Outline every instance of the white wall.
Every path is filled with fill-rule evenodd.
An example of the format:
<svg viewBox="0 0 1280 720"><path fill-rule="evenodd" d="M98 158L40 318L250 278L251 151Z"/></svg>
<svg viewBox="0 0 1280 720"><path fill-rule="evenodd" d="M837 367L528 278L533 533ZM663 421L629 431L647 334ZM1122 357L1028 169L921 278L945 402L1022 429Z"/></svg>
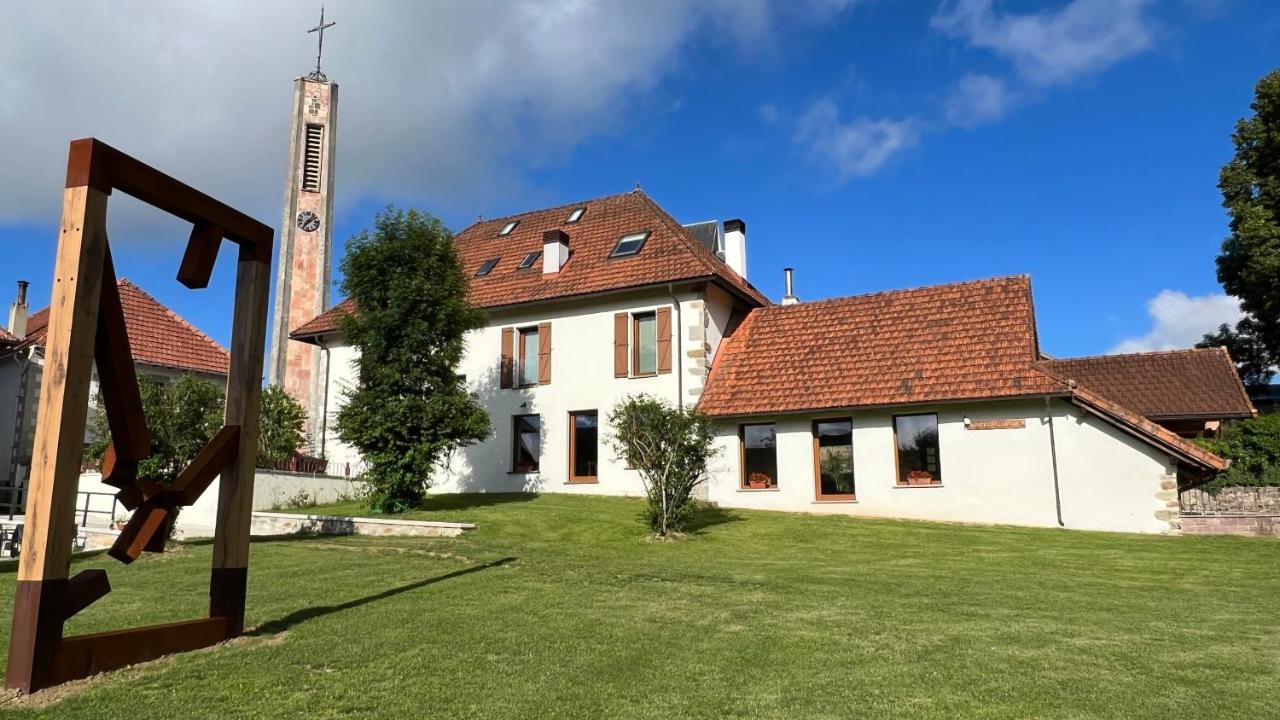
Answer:
<svg viewBox="0 0 1280 720"><path fill-rule="evenodd" d="M778 486L776 490L740 489L738 421L718 423L717 444L721 453L715 461L708 494L712 501L731 507L935 520L1057 527L1053 470L1045 408L1043 399L909 408L901 413L937 412L942 486L904 487L896 484L896 459L891 410L865 410L778 417L749 418L743 422L773 421L777 422ZM1053 409L1065 527L1138 532L1166 532L1170 526L1154 517L1163 504L1157 498L1168 457L1144 443L1058 400ZM815 418L852 417L856 502L816 501L811 423ZM966 416L973 421L1023 419L1024 429L968 430L963 423Z"/></svg>

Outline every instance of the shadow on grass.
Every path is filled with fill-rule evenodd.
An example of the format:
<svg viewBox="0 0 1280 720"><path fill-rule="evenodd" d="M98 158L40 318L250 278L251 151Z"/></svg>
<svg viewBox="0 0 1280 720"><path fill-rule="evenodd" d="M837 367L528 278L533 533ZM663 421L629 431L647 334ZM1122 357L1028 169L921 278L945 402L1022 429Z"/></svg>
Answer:
<svg viewBox="0 0 1280 720"><path fill-rule="evenodd" d="M538 493L526 492L514 493L476 493L444 494L428 495L419 510L424 511L454 511L493 506L516 502L527 502L538 498Z"/></svg>
<svg viewBox="0 0 1280 720"><path fill-rule="evenodd" d="M734 522L740 522L746 519L737 513L717 506L707 504L700 506L687 526L687 533L692 534L703 534L707 528Z"/></svg>
<svg viewBox="0 0 1280 720"><path fill-rule="evenodd" d="M421 580L337 605L311 607L295 611L281 618L260 624L251 632L246 634L256 636L276 634L312 619L351 609L434 584L514 562L518 558L512 557L506 557L496 560L460 570Z"/></svg>

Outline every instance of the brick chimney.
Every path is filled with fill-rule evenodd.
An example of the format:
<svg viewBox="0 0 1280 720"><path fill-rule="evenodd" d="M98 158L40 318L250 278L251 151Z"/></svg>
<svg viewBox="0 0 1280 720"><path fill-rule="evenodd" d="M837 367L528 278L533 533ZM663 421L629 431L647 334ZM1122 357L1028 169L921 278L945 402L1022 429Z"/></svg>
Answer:
<svg viewBox="0 0 1280 720"><path fill-rule="evenodd" d="M543 274L550 274L558 273L568 260L569 254L569 236L561 229L545 231L543 238Z"/></svg>
<svg viewBox="0 0 1280 720"><path fill-rule="evenodd" d="M30 282L21 279L17 283L17 294L16 299L10 306L8 322L8 329L10 333L19 339L25 339L29 312L27 300L27 290Z"/></svg>

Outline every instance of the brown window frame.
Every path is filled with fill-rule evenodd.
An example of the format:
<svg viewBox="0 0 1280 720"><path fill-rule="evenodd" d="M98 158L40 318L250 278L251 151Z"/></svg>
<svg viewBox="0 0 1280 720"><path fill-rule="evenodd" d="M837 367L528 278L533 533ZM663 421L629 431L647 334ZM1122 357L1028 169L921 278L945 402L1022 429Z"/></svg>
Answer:
<svg viewBox="0 0 1280 720"><path fill-rule="evenodd" d="M828 417L815 419L811 423L811 428L814 468L815 500L819 502L850 502L856 500L856 469L854 473L854 492L846 494L823 494L822 489L822 480L820 450L818 428L819 424L828 423L847 422L850 426L850 464L852 470L853 462L853 443L852 438L853 422L851 417Z"/></svg>
<svg viewBox="0 0 1280 720"><path fill-rule="evenodd" d="M536 352L533 359L534 380L526 384L525 380L526 354L527 344L524 337L528 334L533 335L540 342L538 325L519 327L515 329L516 341L519 347L516 353L517 363L513 386L517 388L528 388L539 385L538 374L538 357Z"/></svg>
<svg viewBox="0 0 1280 720"><path fill-rule="evenodd" d="M541 417L537 412L512 415L511 470L512 474L528 474L540 472L542 429ZM538 417L539 451L538 457L532 466L521 466L518 458L520 446L520 420L530 417Z"/></svg>
<svg viewBox="0 0 1280 720"><path fill-rule="evenodd" d="M777 422L756 422L754 423L741 423L738 428L739 440L739 491L762 492L777 491L779 487L777 452ZM773 426L775 444L773 448L774 454L774 471L773 484L765 488L749 488L745 458L746 458L746 427Z"/></svg>
<svg viewBox="0 0 1280 720"><path fill-rule="evenodd" d="M893 442L893 449L895 464L895 487L942 487L941 456L940 429L941 425L937 412L923 412L921 413L912 413L896 414L892 416ZM898 441L898 419L906 417L922 417L929 416L935 417L934 423L938 431L938 457L937 461L938 471L935 481L927 484L911 484L902 480L900 460L901 452Z"/></svg>
<svg viewBox="0 0 1280 720"><path fill-rule="evenodd" d="M631 313L631 377L636 378L654 377L658 375L659 358L658 345L658 324L657 313L656 309ZM639 340L640 322L641 318L653 320L655 340L654 347L654 370L650 372L639 372L640 345Z"/></svg>
<svg viewBox="0 0 1280 720"><path fill-rule="evenodd" d="M599 440L597 436L596 456L597 474L588 476L579 476L575 474L576 464L577 437L575 420L579 416L595 416L597 435L599 431L599 410L594 410L569 411L568 431L569 435L568 474L568 482L572 484L597 484L599 469Z"/></svg>

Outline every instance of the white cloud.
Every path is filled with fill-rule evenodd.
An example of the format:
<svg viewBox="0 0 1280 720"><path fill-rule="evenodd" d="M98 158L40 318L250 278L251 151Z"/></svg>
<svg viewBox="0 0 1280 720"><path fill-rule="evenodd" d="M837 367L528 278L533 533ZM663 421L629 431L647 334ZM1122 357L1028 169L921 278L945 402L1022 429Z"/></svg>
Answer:
<svg viewBox="0 0 1280 720"><path fill-rule="evenodd" d="M1216 294L1191 297L1180 291L1165 289L1147 302L1147 310L1152 320L1152 329L1143 335L1126 339L1111 349L1108 353L1123 353L1184 348L1190 347L1201 340L1204 334L1214 331L1223 323L1234 324L1241 316L1238 299L1224 294Z"/></svg>
<svg viewBox="0 0 1280 720"><path fill-rule="evenodd" d="M946 102L945 110L948 122L952 125L967 128L971 128L1001 119L1009 110L1015 96L1003 79L983 74L967 74L959 79L953 88Z"/></svg>
<svg viewBox="0 0 1280 720"><path fill-rule="evenodd" d="M327 17L339 23L325 37L325 70L339 85L338 203L364 198L466 203L471 209L520 189L523 171L559 161L585 138L628 128L650 92L694 44L726 43L744 54L765 43L783 22L813 21L850 4L839 0L818 0L799 6L777 0L673 0L546 3L534 0L444 3L329 1ZM315 36L304 31L314 23L317 5L309 0L158 3L147 0L83 3L49 1L31 4L0 23L0 136L6 140L0 169L0 222L56 221L68 140L93 135L271 223L280 213L292 79L312 68ZM126 205L113 213L117 218L135 211Z"/></svg>
<svg viewBox="0 0 1280 720"><path fill-rule="evenodd" d="M836 104L827 98L814 103L799 119L794 139L816 160L833 168L841 181L868 176L880 168L896 153L914 146L918 139L916 124L913 120L874 119L859 117L846 123L841 121Z"/></svg>
<svg viewBox="0 0 1280 720"><path fill-rule="evenodd" d="M1035 85L1048 85L1064 83L1102 71L1120 61L1150 48L1153 43L1153 31L1146 10L1154 0L1073 0L1060 9L1019 14L1011 13L996 14L993 0L954 0L943 5L930 23L935 29L947 35L964 39L973 46L989 50L1011 62L1019 74Z"/></svg>

